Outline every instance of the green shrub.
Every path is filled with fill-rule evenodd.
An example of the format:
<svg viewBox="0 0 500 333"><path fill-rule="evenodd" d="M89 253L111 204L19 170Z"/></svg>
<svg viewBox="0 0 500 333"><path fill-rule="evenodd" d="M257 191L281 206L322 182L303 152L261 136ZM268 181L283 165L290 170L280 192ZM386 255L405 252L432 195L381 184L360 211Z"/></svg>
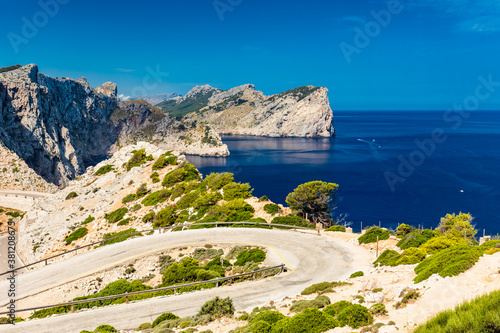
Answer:
<svg viewBox="0 0 500 333"><path fill-rule="evenodd" d="M79 195L75 192L74 191L70 192L66 197L65 200L68 200L76 197Z"/></svg>
<svg viewBox="0 0 500 333"><path fill-rule="evenodd" d="M309 308L323 308L328 305L330 304L330 299L326 296L318 296L313 300L299 300L294 303L293 304L290 308L291 313L292 312L301 312Z"/></svg>
<svg viewBox="0 0 500 333"><path fill-rule="evenodd" d="M151 174L150 177L151 178L153 183L157 183L161 181L160 180L158 172L155 172Z"/></svg>
<svg viewBox="0 0 500 333"><path fill-rule="evenodd" d="M249 198L253 195L251 194L253 190L249 184L245 183L246 184L232 182L226 185L222 188L223 190L223 196L224 200L229 201L236 199L244 199Z"/></svg>
<svg viewBox="0 0 500 333"><path fill-rule="evenodd" d="M339 326L339 322L332 317L322 312L315 308L309 308L291 318L286 318L279 321L273 325L271 332L274 333L317 333L324 332Z"/></svg>
<svg viewBox="0 0 500 333"><path fill-rule="evenodd" d="M103 240L106 240L106 245L108 245L124 241L131 237L136 236L141 236L141 234L132 235L128 235L128 234L137 232L137 230L132 228L130 229L129 229L114 233L106 233L103 238ZM114 237L118 237L118 238L111 240L107 240ZM120 236L124 236L123 237L119 237Z"/></svg>
<svg viewBox="0 0 500 333"><path fill-rule="evenodd" d="M232 300L228 297L224 299L218 297L206 302L201 308L198 314L200 316L207 315L212 320L223 317L232 317L235 311Z"/></svg>
<svg viewBox="0 0 500 333"><path fill-rule="evenodd" d="M345 282L320 282L322 283L317 283L310 286L305 289L301 292L301 295L309 295L315 293L319 294L320 295L324 293L333 292L334 292L333 288L340 286L347 285L351 285L351 283Z"/></svg>
<svg viewBox="0 0 500 333"><path fill-rule="evenodd" d="M409 288L405 288L405 289L402 294L403 294L402 300L398 302L395 304L395 308L397 309L405 307L409 303L411 303L420 297L420 293L414 289Z"/></svg>
<svg viewBox="0 0 500 333"><path fill-rule="evenodd" d="M358 238L359 245L360 244L365 244L375 242L377 241L377 235L379 240L385 240L389 238L391 233L387 230L377 227L373 227L369 229L368 229L365 234Z"/></svg>
<svg viewBox="0 0 500 333"><path fill-rule="evenodd" d="M286 317L284 315L276 311L265 310L265 311L260 312L254 316L250 319L250 322L256 322L263 321L271 325Z"/></svg>
<svg viewBox="0 0 500 333"><path fill-rule="evenodd" d="M388 312L385 305L382 303L375 303L377 304L373 304L370 308L370 312L374 315L387 315L388 313Z"/></svg>
<svg viewBox="0 0 500 333"><path fill-rule="evenodd" d="M356 272L351 274L350 277L351 278L361 277L365 275L364 274L362 271L358 271Z"/></svg>
<svg viewBox="0 0 500 333"><path fill-rule="evenodd" d="M274 224L281 224L294 226L298 226L311 228L315 228L315 225L310 223L306 220L298 216L280 216L274 218L271 223Z"/></svg>
<svg viewBox="0 0 500 333"><path fill-rule="evenodd" d="M486 242L479 246L480 250L484 252L489 250L491 249L500 248L500 240L490 240Z"/></svg>
<svg viewBox="0 0 500 333"><path fill-rule="evenodd" d="M152 328L152 324L148 322L146 322L144 323L139 325L135 330L135 331L139 331L146 330Z"/></svg>
<svg viewBox="0 0 500 333"><path fill-rule="evenodd" d="M335 225L333 226L332 226L326 229L325 231L342 232L346 232L346 227L344 226L339 225Z"/></svg>
<svg viewBox="0 0 500 333"><path fill-rule="evenodd" d="M234 182L234 175L231 173L226 173L228 172L224 173L212 173L206 177L204 181L208 187L210 189L214 191L221 190L224 186Z"/></svg>
<svg viewBox="0 0 500 333"><path fill-rule="evenodd" d="M168 320L172 320L179 319L179 317L169 312L161 315L154 320L151 326L154 327L155 327L162 322Z"/></svg>
<svg viewBox="0 0 500 333"><path fill-rule="evenodd" d="M117 223L118 226L121 226L129 224L131 219L129 218L125 219L124 219Z"/></svg>
<svg viewBox="0 0 500 333"><path fill-rule="evenodd" d="M82 222L82 225L86 225L86 224L90 223L96 219L90 215Z"/></svg>
<svg viewBox="0 0 500 333"><path fill-rule="evenodd" d="M139 186L139 187L136 191L136 199L142 198L143 197L148 194L149 190L148 191L147 185L148 184L144 183Z"/></svg>
<svg viewBox="0 0 500 333"><path fill-rule="evenodd" d="M113 170L114 169L113 165L107 165L100 167L94 174L95 176L102 175L103 175Z"/></svg>
<svg viewBox="0 0 500 333"><path fill-rule="evenodd" d="M217 202L223 199L222 195L218 192L210 192L212 193L205 192L199 197L194 201L193 206L195 209L199 209L203 207L207 207L215 205Z"/></svg>
<svg viewBox="0 0 500 333"><path fill-rule="evenodd" d="M355 329L372 324L374 319L372 315L367 308L361 305L357 304L351 304L351 305L341 310L337 315L337 319L340 323L342 327L347 325Z"/></svg>
<svg viewBox="0 0 500 333"><path fill-rule="evenodd" d="M180 182L185 181L197 180L201 180L199 173L195 166L189 163L185 163L176 169L172 171L167 174L162 182L162 186L166 187L170 187Z"/></svg>
<svg viewBox="0 0 500 333"><path fill-rule="evenodd" d="M76 240L84 237L88 233L88 229L84 227L80 227L82 228L79 228L73 232L67 237L65 239L66 244L68 245L72 243L72 242Z"/></svg>
<svg viewBox="0 0 500 333"><path fill-rule="evenodd" d="M327 306L323 311L325 313L333 317L336 317L339 312L348 307L352 305L352 303L343 300Z"/></svg>
<svg viewBox="0 0 500 333"><path fill-rule="evenodd" d="M173 191L169 190L161 189L163 190L156 191L150 194L144 198L141 202L143 205L148 206L153 206L159 203L161 203L167 200L170 196L172 192Z"/></svg>
<svg viewBox="0 0 500 333"><path fill-rule="evenodd" d="M253 217L254 210L252 206L247 203L242 199L236 199L218 206L211 206L207 213L207 218L214 218L215 221L220 221L235 222L246 221Z"/></svg>
<svg viewBox="0 0 500 333"><path fill-rule="evenodd" d="M236 262L233 264L236 266L242 266L246 264L248 262L253 262L257 263L262 262L266 259L266 254L263 250L259 249L251 249L249 250L244 250L242 251L238 254Z"/></svg>
<svg viewBox="0 0 500 333"><path fill-rule="evenodd" d="M154 211L150 211L152 212L149 212L142 217L142 221L146 223L147 222L152 222L154 219L155 215Z"/></svg>
<svg viewBox="0 0 500 333"><path fill-rule="evenodd" d="M111 333L118 332L115 328L109 325L99 325L94 331L94 333Z"/></svg>
<svg viewBox="0 0 500 333"><path fill-rule="evenodd" d="M464 303L456 307L455 309L442 312L424 324L421 325L413 332L418 333L429 333L440 332L445 333L468 332L500 332L500 316L497 314L500 307L500 291L495 291L490 294L479 297L469 302Z"/></svg>
<svg viewBox="0 0 500 333"><path fill-rule="evenodd" d="M126 164L125 166L127 170L128 171L129 171L134 167L136 167L146 163L146 152L144 148L143 149L137 150L132 151L133 155Z"/></svg>
<svg viewBox="0 0 500 333"><path fill-rule="evenodd" d="M272 204L267 204L263 207L266 212L271 215L275 215L279 212L281 211L279 205L271 203Z"/></svg>
<svg viewBox="0 0 500 333"><path fill-rule="evenodd" d="M432 238L436 236L436 233L433 231L428 229L422 230L417 229L405 234L403 238L397 243L397 246L404 250L412 247L418 247L424 244Z"/></svg>
<svg viewBox="0 0 500 333"><path fill-rule="evenodd" d="M132 202L136 200L136 195L134 194L130 194L126 196L122 199L122 203L124 204L128 204L126 203Z"/></svg>
<svg viewBox="0 0 500 333"><path fill-rule="evenodd" d="M417 248L412 247L405 250L404 251L401 256L396 262L396 265L407 265L416 264L421 262L426 258L427 254L425 250Z"/></svg>
<svg viewBox="0 0 500 333"><path fill-rule="evenodd" d="M161 210L154 216L153 225L154 228L158 228L163 227L170 226L174 224L177 218L177 216L175 213L175 208L173 207L166 207Z"/></svg>
<svg viewBox="0 0 500 333"><path fill-rule="evenodd" d="M459 238L443 236L438 236L440 237L435 237L431 239L421 246L420 248L429 254L434 254L446 249L456 246L467 245L467 242L463 238Z"/></svg>
<svg viewBox="0 0 500 333"><path fill-rule="evenodd" d="M449 248L441 251L427 258L423 261L415 268L415 272L417 275L414 280L416 284L426 279L434 274L438 274L443 277L451 276L455 276L465 271L473 266L479 259L483 252L478 247L463 245Z"/></svg>
<svg viewBox="0 0 500 333"><path fill-rule="evenodd" d="M177 203L176 205L178 209L186 209L192 207L195 201L200 197L200 193L199 192L195 190L185 194Z"/></svg>
<svg viewBox="0 0 500 333"><path fill-rule="evenodd" d="M142 205L138 203L136 203L132 208L131 210L134 212L135 212L141 209L142 207Z"/></svg>
<svg viewBox="0 0 500 333"><path fill-rule="evenodd" d="M165 168L168 165L177 165L177 157L175 156L164 154L162 154L155 162L152 167L152 170L157 170Z"/></svg>
<svg viewBox="0 0 500 333"><path fill-rule="evenodd" d="M399 237L403 237L408 234L414 230L414 228L409 225L402 223L404 224L399 225L396 230L396 235Z"/></svg>
<svg viewBox="0 0 500 333"><path fill-rule="evenodd" d="M222 249L218 250L211 248L196 248L194 252L192 257L197 260L202 261L207 259L211 259L222 256L223 255L223 251Z"/></svg>
<svg viewBox="0 0 500 333"><path fill-rule="evenodd" d="M379 266L377 265L384 266L396 266L396 262L400 259L401 255L396 251L392 250L385 250L377 259L373 264L375 266Z"/></svg>
<svg viewBox="0 0 500 333"><path fill-rule="evenodd" d="M439 234L447 236L457 238L462 238L466 237L469 243L471 244L475 242L474 235L478 232L474 228L471 223L474 218L469 214L461 213L457 215L453 213L454 214L448 214L442 218L440 224L436 230Z"/></svg>
<svg viewBox="0 0 500 333"><path fill-rule="evenodd" d="M258 199L260 201L258 202L269 201L268 197L265 195L263 196Z"/></svg>
<svg viewBox="0 0 500 333"><path fill-rule="evenodd" d="M114 223L120 221L125 215L128 211L129 210L125 207L122 207L108 214L105 214L105 219L110 223Z"/></svg>

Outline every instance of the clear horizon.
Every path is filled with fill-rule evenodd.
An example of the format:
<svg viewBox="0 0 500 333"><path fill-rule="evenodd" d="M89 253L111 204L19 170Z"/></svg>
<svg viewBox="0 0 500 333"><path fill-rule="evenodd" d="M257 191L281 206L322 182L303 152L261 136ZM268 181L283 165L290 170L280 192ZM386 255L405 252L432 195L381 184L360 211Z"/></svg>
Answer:
<svg viewBox="0 0 500 333"><path fill-rule="evenodd" d="M56 77L86 78L94 88L107 81L118 83L119 94L126 96L148 95L174 92L184 95L194 86L206 84L226 90L250 82L267 96L303 85L326 86L329 90L333 110L433 110L452 109L476 95L478 87L486 80L491 93L473 108L480 110L500 110L500 70L496 56L500 50L500 3L493 0L472 1L430 0L416 2L391 0L383 3L365 0L354 3L318 1L299 1L275 2L233 0L166 2L143 1L140 5L130 1L99 3L93 0L84 3L68 0L43 0L36 2L23 0L4 4L4 16L0 22L4 37L0 39L0 67L20 64L37 63L42 73Z"/></svg>

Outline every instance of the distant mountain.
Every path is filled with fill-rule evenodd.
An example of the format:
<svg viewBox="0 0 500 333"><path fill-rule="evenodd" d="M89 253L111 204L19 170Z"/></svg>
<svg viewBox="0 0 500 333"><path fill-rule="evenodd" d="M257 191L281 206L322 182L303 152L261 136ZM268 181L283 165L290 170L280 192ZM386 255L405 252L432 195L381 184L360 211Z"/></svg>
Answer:
<svg viewBox="0 0 500 333"><path fill-rule="evenodd" d="M216 132L207 125L186 126L145 101L138 100L121 102L117 101L117 85L109 81L93 90L84 77L78 80L66 79L55 79L38 72L38 67L32 64L0 73L0 142L9 150L13 152L46 181L63 186L71 179L85 172L86 166L101 160L116 151L121 146L137 141L147 141L169 150L176 150L183 153L216 156L227 156L229 152Z"/></svg>
<svg viewBox="0 0 500 333"><path fill-rule="evenodd" d="M254 85L246 84L226 91L206 85L195 87L183 97L177 97L163 102L157 105L165 112L176 118L188 123L208 123L219 133L275 137L329 137L334 136L333 115L328 98L328 90L323 87L304 86L271 96L265 96L261 91L256 91Z"/></svg>
<svg viewBox="0 0 500 333"><path fill-rule="evenodd" d="M177 93L166 93L162 94L150 95L143 96L139 96L131 97L130 100L137 100L141 99L146 101L152 105L156 105L166 100L181 96Z"/></svg>

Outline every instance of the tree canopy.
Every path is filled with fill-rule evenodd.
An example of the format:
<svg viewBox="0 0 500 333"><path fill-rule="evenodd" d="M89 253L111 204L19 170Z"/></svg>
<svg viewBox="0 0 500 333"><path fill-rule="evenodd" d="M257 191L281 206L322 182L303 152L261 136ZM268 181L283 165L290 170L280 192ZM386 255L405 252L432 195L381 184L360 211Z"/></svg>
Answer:
<svg viewBox="0 0 500 333"><path fill-rule="evenodd" d="M337 190L340 185L333 183L328 183L320 181L313 181L298 186L294 191L287 196L286 201L292 210L297 214L308 218L311 222L324 224L322 226L329 227L332 223L332 218L331 214L337 203Z"/></svg>

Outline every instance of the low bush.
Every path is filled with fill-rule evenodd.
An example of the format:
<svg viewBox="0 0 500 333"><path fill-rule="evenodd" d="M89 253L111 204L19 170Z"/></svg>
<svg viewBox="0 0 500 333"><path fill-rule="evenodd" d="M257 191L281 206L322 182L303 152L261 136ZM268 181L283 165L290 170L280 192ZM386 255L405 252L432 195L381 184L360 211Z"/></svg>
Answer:
<svg viewBox="0 0 500 333"><path fill-rule="evenodd" d="M291 313L292 312L301 312L309 308L323 308L330 304L331 303L329 297L325 296L318 296L313 300L299 300L292 304L290 308Z"/></svg>
<svg viewBox="0 0 500 333"><path fill-rule="evenodd" d="M82 225L85 225L90 223L94 221L96 219L90 215L82 222Z"/></svg>
<svg viewBox="0 0 500 333"><path fill-rule="evenodd" d="M110 325L99 325L94 331L94 333L113 333L118 332L117 329L116 329Z"/></svg>
<svg viewBox="0 0 500 333"><path fill-rule="evenodd" d="M162 182L162 186L166 187L170 187L180 182L186 181L197 180L201 180L199 173L195 166L189 163L185 163L176 169L168 173L164 178Z"/></svg>
<svg viewBox="0 0 500 333"><path fill-rule="evenodd" d="M110 223L114 223L119 221L127 214L128 210L126 207L122 207L108 214L105 214L105 219Z"/></svg>
<svg viewBox="0 0 500 333"><path fill-rule="evenodd" d="M369 229L368 229L365 234L358 238L358 240L359 244L363 244L376 242L377 240L377 235L379 240L385 240L389 238L391 233L387 230L377 227L373 227Z"/></svg>
<svg viewBox="0 0 500 333"><path fill-rule="evenodd" d="M170 196L172 192L173 191L169 190L161 189L163 190L156 191L150 194L144 198L141 202L143 205L148 206L153 206L159 203L161 203L167 200Z"/></svg>
<svg viewBox="0 0 500 333"><path fill-rule="evenodd" d="M420 297L420 293L414 289L408 288L406 288L402 293L402 300L396 303L394 306L397 309L401 308L406 307L406 305L413 302Z"/></svg>
<svg viewBox="0 0 500 333"><path fill-rule="evenodd" d="M129 224L131 219L129 218L125 219L124 219L117 223L118 226L121 226Z"/></svg>
<svg viewBox="0 0 500 333"><path fill-rule="evenodd" d="M296 315L291 318L284 318L273 325L271 332L274 333L315 333L324 332L337 327L341 326L337 320L327 314L320 311L316 308L309 308Z"/></svg>
<svg viewBox="0 0 500 333"><path fill-rule="evenodd" d="M388 312L385 305L382 303L375 303L377 304L373 304L370 308L370 312L374 315L387 315L388 313Z"/></svg>
<svg viewBox="0 0 500 333"><path fill-rule="evenodd" d="M380 265L381 266L396 266L396 262L400 259L401 255L396 251L392 250L385 250L376 260L373 264L376 267Z"/></svg>
<svg viewBox="0 0 500 333"><path fill-rule="evenodd" d="M279 212L281 211L279 205L271 203L272 204L267 204L263 207L266 212L271 215L275 215Z"/></svg>
<svg viewBox="0 0 500 333"><path fill-rule="evenodd" d="M134 194L130 194L126 196L122 199L122 203L124 204L132 202L136 200L136 195Z"/></svg>
<svg viewBox="0 0 500 333"><path fill-rule="evenodd" d="M108 245L124 241L131 237L134 237L141 236L141 234L132 235L128 235L128 234L137 232L137 230L132 228L130 229L129 229L114 233L106 233L103 238L103 240L106 240L105 244ZM110 240L107 239L114 238L114 237L118 237L118 238ZM121 237L118 236L123 236Z"/></svg>
<svg viewBox="0 0 500 333"><path fill-rule="evenodd" d="M176 205L178 209L187 209L193 206L194 202L201 196L200 192L196 190L195 190L185 194L184 195L176 204Z"/></svg>
<svg viewBox="0 0 500 333"><path fill-rule="evenodd" d="M155 172L151 174L150 177L153 183L157 183L161 181L160 180L158 172Z"/></svg>
<svg viewBox="0 0 500 333"><path fill-rule="evenodd" d="M103 175L113 170L114 169L113 165L106 165L101 167L93 174L96 176Z"/></svg>
<svg viewBox="0 0 500 333"><path fill-rule="evenodd" d="M404 236L397 244L397 246L404 250L412 247L418 247L425 243L436 236L435 232L429 229L423 230L414 230L404 235Z"/></svg>
<svg viewBox="0 0 500 333"><path fill-rule="evenodd" d="M146 158L147 158L146 154L146 150L143 148L144 149L136 150L132 151L133 155L125 165L125 166L128 172L129 171L134 167L136 167L146 163Z"/></svg>
<svg viewBox="0 0 500 333"><path fill-rule="evenodd" d="M175 213L175 207L171 206L164 208L157 213L154 217L153 222L153 227L156 228L165 227L170 226L174 224L177 218L177 216Z"/></svg>
<svg viewBox="0 0 500 333"><path fill-rule="evenodd" d="M153 221L155 216L155 212L154 211L150 211L152 212L149 212L142 217L142 221L146 223L147 222L151 222Z"/></svg>
<svg viewBox="0 0 500 333"><path fill-rule="evenodd" d="M142 183L136 191L136 199L142 198L143 197L147 195L149 191L147 187L147 183Z"/></svg>
<svg viewBox="0 0 500 333"><path fill-rule="evenodd" d="M145 330L150 329L152 328L152 324L148 322L146 322L141 324L134 330L137 331L141 331Z"/></svg>
<svg viewBox="0 0 500 333"><path fill-rule="evenodd" d="M350 279L351 278L361 277L364 276L364 272L360 271L353 273L350 275Z"/></svg>
<svg viewBox="0 0 500 333"><path fill-rule="evenodd" d="M206 177L204 181L208 187L210 189L214 191L221 190L224 186L234 182L234 175L231 173L226 173L228 172L224 173L212 173Z"/></svg>
<svg viewBox="0 0 500 333"><path fill-rule="evenodd" d="M396 235L399 237L403 237L405 236L414 230L414 228L409 225L402 223L404 224L399 225L396 230Z"/></svg>
<svg viewBox="0 0 500 333"><path fill-rule="evenodd" d="M407 265L416 264L421 262L426 258L427 254L425 250L417 248L412 247L405 250L404 251L401 256L396 262L396 265Z"/></svg>
<svg viewBox="0 0 500 333"><path fill-rule="evenodd" d="M243 221L247 221L253 217L254 210L252 206L247 203L242 199L236 199L218 206L218 205L210 207L207 213L206 218L212 218L216 221L238 222Z"/></svg>
<svg viewBox="0 0 500 333"><path fill-rule="evenodd" d="M207 259L211 259L222 256L223 254L223 250L221 249L217 250L212 248L196 248L194 252L192 257L197 260L202 261Z"/></svg>
<svg viewBox="0 0 500 333"><path fill-rule="evenodd" d="M65 239L66 244L68 245L72 243L74 241L78 239L82 238L87 235L88 231L88 229L84 227L81 227L74 231L67 237Z"/></svg>
<svg viewBox="0 0 500 333"><path fill-rule="evenodd" d="M462 245L449 248L441 251L427 258L423 261L415 268L415 272L417 275L414 280L416 284L426 279L434 274L438 274L443 277L451 276L455 276L465 271L473 266L479 259L483 252L478 247L472 246Z"/></svg>
<svg viewBox="0 0 500 333"><path fill-rule="evenodd" d="M357 304L352 304L338 312L336 319L339 321L341 326L349 326L355 329L372 324L374 319L372 315L367 308L361 305Z"/></svg>
<svg viewBox="0 0 500 333"><path fill-rule="evenodd" d="M68 200L76 197L79 195L75 192L74 191L70 192L66 197L65 200Z"/></svg>
<svg viewBox="0 0 500 333"><path fill-rule="evenodd" d="M333 317L335 317L342 311L346 308L351 306L353 304L347 301L343 301L345 300L341 301L340 301L327 306L323 311L325 313Z"/></svg>
<svg viewBox="0 0 500 333"><path fill-rule="evenodd" d="M251 249L247 250L243 250L238 254L236 262L233 264L236 266L243 266L248 262L252 262L256 263L263 262L266 258L266 254L263 250L259 249Z"/></svg>
<svg viewBox="0 0 500 333"><path fill-rule="evenodd" d="M429 240L424 244L420 248L429 254L434 254L446 249L456 246L467 245L467 242L463 238L459 238L444 236L438 236L440 237L435 237Z"/></svg>
<svg viewBox="0 0 500 333"><path fill-rule="evenodd" d="M256 315L251 317L250 322L250 323L255 322L263 321L271 325L272 325L279 321L280 320L285 318L285 316L279 312L275 311L266 310L256 314Z"/></svg>
<svg viewBox="0 0 500 333"><path fill-rule="evenodd" d="M235 309L232 301L229 297L222 299L218 297L206 302L201 308L198 314L200 316L206 315L210 317L211 321L222 317L233 317Z"/></svg>
<svg viewBox="0 0 500 333"><path fill-rule="evenodd" d="M249 184L245 183L246 184L232 182L226 185L222 188L223 192L223 196L224 200L229 201L236 199L244 199L249 198L253 195L251 194L253 190Z"/></svg>
<svg viewBox="0 0 500 333"><path fill-rule="evenodd" d="M301 295L309 295L315 293L319 294L320 295L324 293L333 292L332 284L329 282L320 282L322 283L317 283L310 286L304 289L301 293Z"/></svg>
<svg viewBox="0 0 500 333"><path fill-rule="evenodd" d="M500 290L487 295L479 297L469 302L464 303L456 307L455 309L442 312L424 324L421 325L413 332L418 333L433 333L437 332L444 333L467 332L500 332L500 316L497 314L500 307Z"/></svg>
<svg viewBox="0 0 500 333"><path fill-rule="evenodd" d="M311 228L315 228L315 225L304 219L298 216L280 216L274 218L271 223L276 224L280 224L294 226L298 226Z"/></svg>
<svg viewBox="0 0 500 333"><path fill-rule="evenodd" d="M479 249L484 252L485 252L491 249L500 248L500 240L490 240L486 242L479 246Z"/></svg>
<svg viewBox="0 0 500 333"><path fill-rule="evenodd" d="M258 202L269 201L268 197L265 195L263 196L258 199L260 201Z"/></svg>
<svg viewBox="0 0 500 333"><path fill-rule="evenodd" d="M333 226L332 226L326 229L325 231L340 232L346 232L346 227L344 226L339 225L335 225Z"/></svg>
<svg viewBox="0 0 500 333"><path fill-rule="evenodd" d="M172 155L164 154L162 154L155 162L152 167L152 170L157 170L165 168L168 165L177 165L177 157Z"/></svg>
<svg viewBox="0 0 500 333"><path fill-rule="evenodd" d="M155 327L162 322L166 320L172 320L179 319L179 317L169 312L161 315L154 320L151 326L154 328Z"/></svg>
<svg viewBox="0 0 500 333"><path fill-rule="evenodd" d="M218 192L205 192L199 197L194 201L193 206L195 209L199 209L203 207L207 207L215 205L217 202L223 199L222 195Z"/></svg>

